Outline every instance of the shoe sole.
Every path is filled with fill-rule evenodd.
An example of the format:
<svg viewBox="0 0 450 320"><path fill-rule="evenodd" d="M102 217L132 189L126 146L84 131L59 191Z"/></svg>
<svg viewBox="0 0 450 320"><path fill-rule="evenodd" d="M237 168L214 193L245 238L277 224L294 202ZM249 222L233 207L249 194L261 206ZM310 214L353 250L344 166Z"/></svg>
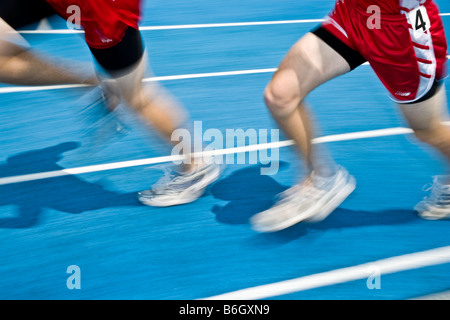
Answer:
<svg viewBox="0 0 450 320"><path fill-rule="evenodd" d="M138 198L141 203L148 206L157 207L167 207L185 204L190 203L196 200L202 196L204 192L205 188L204 189L200 189L194 196L192 192L188 192L191 197L183 197L183 201L178 200L180 199L175 199L171 201L155 201L154 199L150 200L145 198L146 197L140 197Z"/></svg>
<svg viewBox="0 0 450 320"><path fill-rule="evenodd" d="M445 220L450 219L450 213L447 213L449 212L443 210L441 214L435 214L437 213L427 209L425 206L418 204L414 209L422 219L429 220Z"/></svg>

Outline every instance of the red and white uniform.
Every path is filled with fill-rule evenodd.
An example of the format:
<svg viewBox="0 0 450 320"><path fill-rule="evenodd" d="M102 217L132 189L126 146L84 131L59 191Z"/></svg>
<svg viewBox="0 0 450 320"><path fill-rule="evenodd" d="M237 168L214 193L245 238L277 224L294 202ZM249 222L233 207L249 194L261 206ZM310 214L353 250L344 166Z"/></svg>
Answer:
<svg viewBox="0 0 450 320"><path fill-rule="evenodd" d="M421 98L429 91L435 80L440 80L446 77L447 46L443 23L440 17L438 8L433 0L338 0L333 11L325 20L322 26L352 49L358 51L371 65L377 75L389 92L393 100L399 102L412 102ZM372 23L377 22L376 12L380 13L377 27ZM417 9L421 10L419 20L416 20Z"/></svg>
<svg viewBox="0 0 450 320"><path fill-rule="evenodd" d="M80 21L85 33L86 41L90 47L98 49L109 48L120 42L123 38L128 27L137 29L140 16L140 0L46 0L54 9L61 16L66 19L72 16L73 12L67 9L71 6L75 5L80 8Z"/></svg>

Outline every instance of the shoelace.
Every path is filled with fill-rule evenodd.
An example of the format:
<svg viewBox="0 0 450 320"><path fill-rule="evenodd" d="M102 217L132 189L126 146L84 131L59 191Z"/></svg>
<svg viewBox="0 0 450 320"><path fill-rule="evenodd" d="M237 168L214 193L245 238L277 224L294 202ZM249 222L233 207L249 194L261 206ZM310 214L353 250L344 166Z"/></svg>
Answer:
<svg viewBox="0 0 450 320"><path fill-rule="evenodd" d="M426 197L424 197L424 201L434 205L440 205L445 206L450 205L450 186L444 185L438 182L436 178L435 179L433 184L428 183L421 189L424 191L431 191L430 195Z"/></svg>
<svg viewBox="0 0 450 320"><path fill-rule="evenodd" d="M296 185L286 190L279 194L276 198L276 202L282 204L280 203L288 202L293 200L301 202L313 199L321 196L325 191L314 186L311 181L306 181L301 185Z"/></svg>
<svg viewBox="0 0 450 320"><path fill-rule="evenodd" d="M151 187L154 192L160 192L164 190L164 192L169 192L171 191L176 192L180 189L184 189L201 178L202 175L200 173L204 171L206 167L199 168L195 171L189 174L185 174L178 172L170 167L163 168L164 176L161 178Z"/></svg>
<svg viewBox="0 0 450 320"><path fill-rule="evenodd" d="M422 189L422 191L427 192L431 190L432 190L433 186L433 184L431 183L427 183Z"/></svg>
<svg viewBox="0 0 450 320"><path fill-rule="evenodd" d="M169 167L164 167L163 170L164 174L162 178L161 178L152 186L152 190L157 191L159 190L170 189L170 185L171 186L178 184L176 183L181 180L183 176L178 172Z"/></svg>

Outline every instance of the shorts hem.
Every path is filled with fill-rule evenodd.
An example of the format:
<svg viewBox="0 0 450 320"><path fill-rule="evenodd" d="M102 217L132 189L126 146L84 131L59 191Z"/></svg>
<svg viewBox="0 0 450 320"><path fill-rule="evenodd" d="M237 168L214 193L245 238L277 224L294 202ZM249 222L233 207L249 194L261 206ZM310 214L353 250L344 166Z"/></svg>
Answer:
<svg viewBox="0 0 450 320"><path fill-rule="evenodd" d="M350 66L351 70L353 70L359 66L367 61L358 51L354 50L325 28L321 24L310 32L318 37L333 49L340 55L345 59Z"/></svg>

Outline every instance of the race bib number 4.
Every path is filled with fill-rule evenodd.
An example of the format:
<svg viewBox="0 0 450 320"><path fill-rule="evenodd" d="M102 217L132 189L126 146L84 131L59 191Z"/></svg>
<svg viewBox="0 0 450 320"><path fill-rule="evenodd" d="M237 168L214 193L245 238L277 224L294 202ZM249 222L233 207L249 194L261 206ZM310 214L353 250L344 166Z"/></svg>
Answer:
<svg viewBox="0 0 450 320"><path fill-rule="evenodd" d="M431 25L427 12L426 8L423 6L421 6L413 10L408 13L409 19L411 25L414 30L419 31L425 32L429 30L431 26Z"/></svg>

